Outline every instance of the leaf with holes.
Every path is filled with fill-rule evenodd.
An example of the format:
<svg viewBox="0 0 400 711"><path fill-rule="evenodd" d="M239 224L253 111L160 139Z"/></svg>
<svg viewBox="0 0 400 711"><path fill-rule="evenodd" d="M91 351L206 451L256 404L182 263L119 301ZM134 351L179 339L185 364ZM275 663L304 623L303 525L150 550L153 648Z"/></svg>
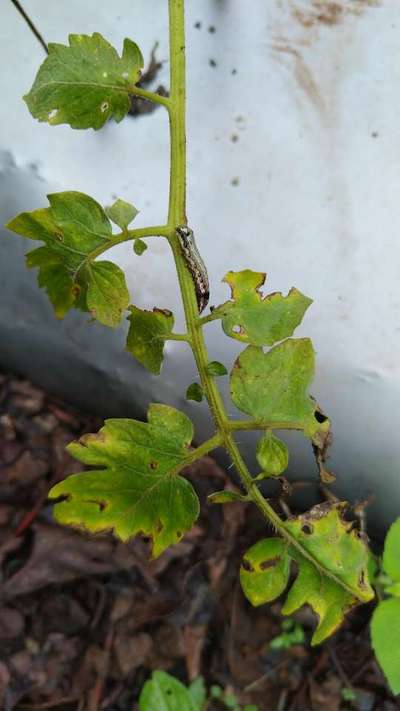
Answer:
<svg viewBox="0 0 400 711"><path fill-rule="evenodd" d="M68 445L67 449L75 458L85 464L96 468L90 471L71 475L50 490L50 499L65 496L66 500L56 505L54 511L56 519L61 523L83 527L92 532L111 530L124 541L140 533L153 539L153 555L157 556L170 545L179 541L185 531L189 530L198 516L199 502L191 484L178 474L187 463L193 432L192 423L184 414L174 408L153 403L148 410L148 423L127 419L108 419L99 433L84 435L79 441Z"/></svg>
<svg viewBox="0 0 400 711"><path fill-rule="evenodd" d="M245 553L240 573L240 580L243 591L253 606L257 606L276 599L287 587L290 569L290 558L287 552L288 544L280 538L268 538L260 541L254 545Z"/></svg>
<svg viewBox="0 0 400 711"><path fill-rule="evenodd" d="M165 341L172 332L174 324L174 318L172 312L155 308L151 311L142 310L134 306L130 306L130 314L127 319L131 322L127 338L126 349L143 365L151 372L155 374L159 374L162 366Z"/></svg>
<svg viewBox="0 0 400 711"><path fill-rule="evenodd" d="M280 292L263 297L260 290L266 279L265 273L244 270L239 272L228 272L223 281L229 284L232 292L232 299L213 310L213 317L217 316L221 318L224 331L229 337L257 346L271 345L292 335L295 329L301 322L305 313L313 301L293 287L285 298Z"/></svg>
<svg viewBox="0 0 400 711"><path fill-rule="evenodd" d="M112 231L110 222L103 208L92 198L80 192L71 191L48 195L50 207L20 214L8 223L7 228L27 238L44 242L45 246L27 253L27 266L39 268L38 281L40 287L46 290L58 318L63 318L70 308L75 306L89 312L102 324L113 327L120 323L123 312L129 304L129 296L123 272L119 267L109 261L94 261L97 250L112 246Z"/></svg>
<svg viewBox="0 0 400 711"><path fill-rule="evenodd" d="M130 94L140 78L143 61L141 53L137 45L129 39L125 39L121 58L108 41L98 33L91 35L69 35L69 46L53 43L48 46L49 53L39 70L31 90L24 98L32 116L40 121L45 121L52 125L65 123L76 129L99 129L112 117L118 122L124 118L130 107Z"/></svg>
<svg viewBox="0 0 400 711"><path fill-rule="evenodd" d="M289 427L301 430L309 437L316 437L319 432L329 430L329 421L319 422L315 415L318 408L307 392L314 374L314 352L311 340L306 339L288 339L265 354L261 348L249 345L235 362L231 375L230 389L233 401L240 410L269 425L281 428Z"/></svg>
<svg viewBox="0 0 400 711"><path fill-rule="evenodd" d="M373 614L371 624L371 636L372 644L375 654L382 669L394 694L400 694L400 599L396 598L390 598L379 603Z"/></svg>
<svg viewBox="0 0 400 711"><path fill-rule="evenodd" d="M271 538L260 541L245 554L240 576L243 589L251 604L258 605L269 602L282 593L288 583L290 563L296 561L298 568L298 575L289 592L281 612L290 616L304 604L310 605L320 620L312 638L312 644L318 644L333 633L341 623L347 610L359 602L368 602L374 595L368 577L369 553L365 544L356 531L352 529L352 524L343 518L344 504L319 504L304 515L285 521L285 527L288 534L288 540Z"/></svg>

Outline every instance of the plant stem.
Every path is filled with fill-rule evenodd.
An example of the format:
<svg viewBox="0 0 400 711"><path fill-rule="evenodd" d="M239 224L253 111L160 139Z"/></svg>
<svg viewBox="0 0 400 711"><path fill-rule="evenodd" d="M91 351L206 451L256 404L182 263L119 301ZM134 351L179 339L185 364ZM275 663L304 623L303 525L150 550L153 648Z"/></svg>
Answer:
<svg viewBox="0 0 400 711"><path fill-rule="evenodd" d="M209 359L202 328L208 317L199 319L196 296L193 281L185 262L175 230L178 225L186 224L186 143L185 120L185 51L184 0L169 0L170 66L170 91L169 118L170 125L171 161L168 224L169 232L168 239L174 256L184 309L187 331L203 389L211 411L217 431L216 437L228 453L238 473L249 498L258 508L266 519L288 543L321 570L353 595L357 596L357 592L351 588L334 574L324 568L290 532L283 521L265 499L253 479L241 455L232 433L236 429L254 429L254 422L241 421L239 426L228 419L223 400L213 377L208 374L207 369ZM206 443L208 449L213 438Z"/></svg>
<svg viewBox="0 0 400 711"><path fill-rule="evenodd" d="M159 94L142 89L141 87L135 86L129 92L130 94L139 98L153 102L164 106L169 109L170 105L170 98L168 97L162 96Z"/></svg>

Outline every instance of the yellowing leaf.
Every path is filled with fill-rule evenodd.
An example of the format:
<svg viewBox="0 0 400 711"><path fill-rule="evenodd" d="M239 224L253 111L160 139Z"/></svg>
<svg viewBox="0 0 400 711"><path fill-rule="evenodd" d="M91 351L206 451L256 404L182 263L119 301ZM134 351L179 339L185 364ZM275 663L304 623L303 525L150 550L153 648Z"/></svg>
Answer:
<svg viewBox="0 0 400 711"><path fill-rule="evenodd" d="M152 373L159 374L162 366L165 341L172 331L174 324L174 319L173 314L169 311L155 308L151 311L142 310L135 306L130 306L130 314L127 319L131 322L127 338L126 349L143 365Z"/></svg>
<svg viewBox="0 0 400 711"><path fill-rule="evenodd" d="M70 308L74 306L90 312L102 324L113 327L120 323L123 312L129 304L129 296L124 275L119 267L108 261L95 261L96 250L112 245L113 236L110 222L102 207L92 198L82 193L71 191L48 195L50 207L18 215L6 227L22 236L44 242L45 246L34 250L26 255L28 267L39 267L38 285L46 290L52 303L58 318L63 318Z"/></svg>
<svg viewBox="0 0 400 711"><path fill-rule="evenodd" d="M285 298L281 293L274 293L263 298L259 290L263 285L266 277L264 273L243 270L239 272L228 272L223 281L230 285L232 293L232 300L214 309L213 316L221 316L223 329L228 336L256 346L271 345L292 335L295 328L300 324L305 313L313 301L293 287Z"/></svg>
<svg viewBox="0 0 400 711"><path fill-rule="evenodd" d="M288 583L290 568L290 559L287 554L288 544L279 538L268 538L260 541L254 545L245 553L240 573L240 581L245 595L253 605L257 606L276 599L285 589Z"/></svg>
<svg viewBox="0 0 400 711"><path fill-rule="evenodd" d="M290 560L297 562L298 575L289 592L282 613L289 616L305 604L310 605L320 620L312 638L312 644L318 644L333 633L341 623L347 610L360 602L367 602L375 596L368 580L369 553L366 545L349 523L342 518L343 504L323 504L314 507L307 514L287 520L284 525L288 535L286 540L273 538L261 540L245 554L241 575L242 588L252 604L259 605L274 599L284 590L288 581Z"/></svg>
<svg viewBox="0 0 400 711"><path fill-rule="evenodd" d="M179 541L185 531L190 529L199 514L199 502L192 485L178 474L185 465L189 454L193 431L192 423L184 414L171 407L154 404L149 407L148 423L125 419L108 419L98 434L84 435L79 441L69 445L68 450L76 459L97 469L72 475L51 489L49 496L54 499L65 495L66 500L56 505L54 511L56 519L61 523L84 527L93 532L111 530L124 541L139 533L151 537L153 541L153 555L157 556L170 545Z"/></svg>
<svg viewBox="0 0 400 711"><path fill-rule="evenodd" d="M68 123L72 128L81 129L90 128L99 129L112 117L118 122L122 120L130 108L129 94L139 80L144 61L137 44L126 38L121 59L110 43L97 32L91 36L70 34L68 46L52 43L48 45L49 53L39 70L31 90L24 98L33 117L53 125Z"/></svg>
<svg viewBox="0 0 400 711"><path fill-rule="evenodd" d="M88 274L87 283L87 293L86 295L87 305L93 317L105 325L111 327L116 327L121 322L123 311L127 309L129 302L129 293L127 288L123 271L116 265L107 261L95 261L91 264L88 264L87 269Z"/></svg>
<svg viewBox="0 0 400 711"><path fill-rule="evenodd" d="M282 609L282 614L291 615L305 604L309 605L318 617L318 625L312 637L311 644L315 645L320 643L336 631L343 621L346 612L357 603L357 599L334 581L325 575L321 574L317 568L305 558L298 559L299 567L298 575L289 592L285 603Z"/></svg>

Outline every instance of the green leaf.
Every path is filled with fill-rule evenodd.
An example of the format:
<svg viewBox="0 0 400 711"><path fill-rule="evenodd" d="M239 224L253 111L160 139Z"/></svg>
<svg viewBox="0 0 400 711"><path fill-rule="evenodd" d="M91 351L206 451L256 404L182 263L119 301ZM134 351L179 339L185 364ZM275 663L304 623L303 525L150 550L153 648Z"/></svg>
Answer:
<svg viewBox="0 0 400 711"><path fill-rule="evenodd" d="M173 408L164 405L152 404L148 412L148 423L127 419L108 419L98 434L86 434L77 442L71 443L67 448L71 455L83 463L97 468L91 471L72 475L51 489L49 498L67 497L66 501L56 504L53 512L60 523L81 526L92 532L111 530L124 541L139 533L153 538L153 556L157 556L170 545L179 541L185 531L190 529L199 514L199 502L191 484L177 473L186 465L193 433L192 423L184 414Z"/></svg>
<svg viewBox="0 0 400 711"><path fill-rule="evenodd" d="M202 386L198 383L194 382L187 388L186 395L186 399L188 400L192 400L197 402L201 402L203 399L204 395Z"/></svg>
<svg viewBox="0 0 400 711"><path fill-rule="evenodd" d="M188 692L192 700L195 704L199 711L203 711L206 701L207 694L203 677L199 677L193 681L188 688Z"/></svg>
<svg viewBox="0 0 400 711"><path fill-rule="evenodd" d="M135 253L139 256L140 256L148 249L148 245L142 239L138 238L136 238L133 243L133 249Z"/></svg>
<svg viewBox="0 0 400 711"><path fill-rule="evenodd" d="M129 293L127 288L123 271L116 265L107 261L99 261L87 266L88 277L87 296L87 305L93 317L105 325L111 327L117 327L121 321L123 312L128 307L129 301Z"/></svg>
<svg viewBox="0 0 400 711"><path fill-rule="evenodd" d="M371 636L373 649L380 665L394 694L400 694L400 599L396 598L392 598L379 603L373 614L371 624Z"/></svg>
<svg viewBox="0 0 400 711"><path fill-rule="evenodd" d="M117 199L111 207L106 208L105 212L111 221L121 228L121 230L125 231L138 214L138 210L131 204L121 199Z"/></svg>
<svg viewBox="0 0 400 711"><path fill-rule="evenodd" d="M206 367L207 372L210 376L217 377L223 376L228 374L228 372L225 366L221 363L217 361L213 361L208 363L207 368Z"/></svg>
<svg viewBox="0 0 400 711"><path fill-rule="evenodd" d="M262 468L266 478L269 476L279 476L288 467L289 455L287 447L285 443L268 431L261 438L258 442L256 452L257 460Z"/></svg>
<svg viewBox="0 0 400 711"><path fill-rule="evenodd" d="M368 580L369 552L350 522L344 520L342 516L344 505L327 503L313 507L307 514L285 521L285 527L293 542L274 538L264 539L253 546L245 555L240 577L244 592L252 604L259 605L271 601L283 592L288 581L290 562L295 560L298 570L298 575L289 592L281 613L291 615L303 605L308 603L318 616L319 622L312 639L312 644L318 644L333 633L341 623L347 610L359 602L367 602L375 596Z"/></svg>
<svg viewBox="0 0 400 711"><path fill-rule="evenodd" d="M329 427L329 419L322 423L318 422L314 415L318 405L308 396L308 389L314 375L314 352L311 340L306 339L289 339L278 345L265 354L261 348L248 346L235 362L231 375L231 393L233 401L240 410L270 425L289 426L304 430L306 435L312 437L320 430L326 431Z"/></svg>
<svg viewBox="0 0 400 711"><path fill-rule="evenodd" d="M57 318L62 319L74 304L81 290L80 286L72 280L67 268L62 263L59 256L50 249L46 247L40 247L26 254L26 262L28 268L39 267L38 282L40 287L45 289L54 308L55 314Z"/></svg>
<svg viewBox="0 0 400 711"><path fill-rule="evenodd" d="M245 553L240 573L240 581L244 593L254 607L276 599L285 589L288 583L290 568L290 559L287 553L288 544L279 538L269 538L260 541L254 545Z"/></svg>
<svg viewBox="0 0 400 711"><path fill-rule="evenodd" d="M116 50L98 32L91 35L69 35L69 46L52 43L48 45L49 53L39 70L31 90L24 98L33 117L53 125L68 123L72 128L81 129L90 128L99 129L112 117L118 122L124 118L130 107L129 95L140 78L143 60L140 50L135 43L125 38L121 59Z"/></svg>
<svg viewBox="0 0 400 711"><path fill-rule="evenodd" d="M127 338L126 350L132 354L138 361L152 373L159 374L162 366L165 341L171 333L174 325L174 319L173 314L169 311L155 308L151 311L142 310L134 306L130 306L130 314L127 319L131 322Z"/></svg>
<svg viewBox="0 0 400 711"><path fill-rule="evenodd" d="M386 585L385 586L385 592L393 596L400 597L400 582L395 582L397 583Z"/></svg>
<svg viewBox="0 0 400 711"><path fill-rule="evenodd" d="M244 270L239 272L228 272L223 280L231 286L232 300L214 309L213 314L221 317L223 329L227 335L238 340L257 346L271 345L292 335L295 329L301 322L305 313L313 301L293 287L285 298L280 292L263 297L259 291L265 282L266 274L249 270Z"/></svg>
<svg viewBox="0 0 400 711"><path fill-rule="evenodd" d="M175 678L163 671L154 671L151 679L145 682L139 700L139 711L203 711L203 703L194 698L185 686Z"/></svg>
<svg viewBox="0 0 400 711"><path fill-rule="evenodd" d="M240 501L247 501L246 497L236 492L228 490L222 490L208 495L207 499L209 503L214 504L222 504L235 502Z"/></svg>
<svg viewBox="0 0 400 711"><path fill-rule="evenodd" d="M124 275L120 268L108 261L94 261L98 249L111 247L113 243L111 224L103 208L92 198L80 192L71 191L48 195L50 207L20 214L8 223L7 228L27 238L44 242L44 246L27 253L27 266L39 268L38 279L39 286L46 290L58 318L63 318L70 308L75 307L88 311L102 324L113 327L120 323L123 312L129 304L129 296Z"/></svg>
<svg viewBox="0 0 400 711"><path fill-rule="evenodd" d="M400 582L400 517L390 527L385 539L384 549L382 563L383 571L395 582Z"/></svg>

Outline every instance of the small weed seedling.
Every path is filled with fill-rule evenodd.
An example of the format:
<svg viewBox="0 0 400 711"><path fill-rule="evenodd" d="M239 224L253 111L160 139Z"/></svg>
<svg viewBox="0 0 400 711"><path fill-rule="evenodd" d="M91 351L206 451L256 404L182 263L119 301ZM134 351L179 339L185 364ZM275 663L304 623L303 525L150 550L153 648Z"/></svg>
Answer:
<svg viewBox="0 0 400 711"><path fill-rule="evenodd" d="M200 510L197 495L184 474L185 467L219 447L227 452L241 481L242 492L218 491L209 496L210 504L228 505L233 501L250 502L257 507L274 533L255 543L245 554L239 576L244 593L253 605L263 605L283 594L293 573L297 573L281 611L288 616L307 603L319 618L311 643L320 644L339 627L349 609L375 597L369 578L370 554L364 537L343 515L347 502L325 502L298 516L281 517L261 492L260 483L269 477L281 478L288 465L288 449L275 430L298 430L313 446L321 480L326 484L334 478L323 466L330 437L330 422L308 392L314 375L314 348L309 338L292 338L312 300L293 287L288 294L260 294L266 275L255 270L229 271L223 279L232 292L228 300L207 313L209 287L206 267L200 256L186 211L185 61L184 0L169 0L170 86L168 97L138 87L143 65L142 53L134 41L125 38L121 57L102 35L70 35L68 45L52 44L25 101L33 117L54 126L67 123L74 129L101 129L110 118L120 123L128 113L132 96L160 104L168 113L171 147L169 206L166 223L132 229L137 209L121 198L107 209L82 192L69 191L48 195L49 206L18 215L7 225L12 232L43 244L27 254L27 266L38 269L39 286L45 289L59 319L73 307L82 310L107 327L116 328L126 313L130 324L126 348L150 373L159 374L167 340L183 341L192 350L200 381L187 389L187 398L208 401L215 434L196 448L192 448L193 424L185 413L165 404L150 404L146 423L130 419L108 419L99 433L86 435L68 447L70 454L92 469L68 477L51 489L50 498L59 500L53 511L58 522L95 532L110 530L123 541L140 533L152 539L152 556L159 556L167 547L177 543L196 521ZM111 247L130 241L137 256L145 253L147 239L166 240L174 257L187 329L182 333L174 332L174 316L164 303L146 311L132 304L122 269L103 257ZM393 580L386 590L392 597L379 603L371 626L376 652L395 691L400 691L400 575L399 558L391 555L393 536L399 539L398 522L388 535L383 571ZM208 355L203 331L211 321L219 321L226 336L242 347L230 373ZM260 431L256 454L259 470L251 473L242 456L235 436L246 429ZM229 375L232 402L245 416L242 420L229 417L218 386L220 378ZM286 638L301 635L298 629L286 630Z"/></svg>

